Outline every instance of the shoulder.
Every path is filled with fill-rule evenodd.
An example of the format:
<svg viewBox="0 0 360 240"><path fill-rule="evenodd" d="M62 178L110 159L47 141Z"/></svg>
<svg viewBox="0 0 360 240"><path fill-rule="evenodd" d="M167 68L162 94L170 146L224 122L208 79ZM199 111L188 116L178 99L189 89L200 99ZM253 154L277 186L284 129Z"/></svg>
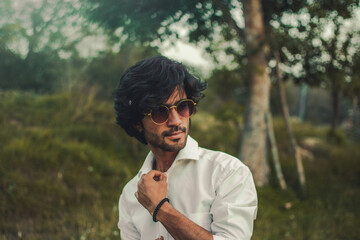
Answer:
<svg viewBox="0 0 360 240"><path fill-rule="evenodd" d="M252 177L251 173L248 167L239 159L229 154L219 151L210 150L208 149L199 147L199 160L202 165L208 165L209 170L213 173L213 177L217 179L218 184L220 184L224 181L231 176L235 175L235 179L236 177L239 182L244 182L248 177Z"/></svg>
<svg viewBox="0 0 360 240"><path fill-rule="evenodd" d="M239 159L231 155L224 152L211 150L205 148L199 147L199 159L202 161L206 161L211 164L214 165L218 166L223 169L234 170L243 169L246 173L250 169Z"/></svg>

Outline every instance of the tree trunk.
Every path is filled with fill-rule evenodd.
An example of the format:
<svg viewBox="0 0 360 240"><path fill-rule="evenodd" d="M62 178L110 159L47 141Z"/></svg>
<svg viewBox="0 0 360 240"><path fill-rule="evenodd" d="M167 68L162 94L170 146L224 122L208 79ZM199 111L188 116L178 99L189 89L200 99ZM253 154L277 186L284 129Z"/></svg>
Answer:
<svg viewBox="0 0 360 240"><path fill-rule="evenodd" d="M265 35L262 12L260 0L244 0L243 4L245 20L245 33L246 47L250 72L249 77L249 95L244 116L244 126L240 148L240 152L239 157L251 170L253 174L255 182L258 186L265 186L268 182L269 168L266 156L266 131L265 116L269 107L270 80L267 71L266 73L267 66L265 42Z"/></svg>
<svg viewBox="0 0 360 240"><path fill-rule="evenodd" d="M360 139L360 127L359 129L360 124L360 120L358 110L358 96L354 95L356 96L353 96L352 114L351 119L351 136L354 140L359 139Z"/></svg>
<svg viewBox="0 0 360 240"><path fill-rule="evenodd" d="M287 186L284 178L283 175L279 158L277 145L273 127L271 111L268 111L266 118L267 129L268 137L270 144L272 154L273 158L274 166L275 170L279 183L280 186L282 190L286 190L287 188Z"/></svg>
<svg viewBox="0 0 360 240"><path fill-rule="evenodd" d="M299 121L302 122L304 121L304 118L306 106L307 91L307 87L306 83L302 83L300 93L299 110Z"/></svg>
<svg viewBox="0 0 360 240"><path fill-rule="evenodd" d="M331 135L334 136L338 125L339 113L340 95L341 94L337 91L336 90L338 89L336 89L332 91L332 99L333 115L331 123Z"/></svg>
<svg viewBox="0 0 360 240"><path fill-rule="evenodd" d="M282 111L285 123L286 128L290 143L292 152L293 155L295 160L297 169L299 181L301 189L301 193L304 197L306 193L306 183L304 170L302 162L301 156L298 145L295 138L291 127L290 120L289 112L286 98L283 84L282 75L281 71L279 67L280 60L279 53L275 53L276 64L276 68L277 82L279 93L282 109Z"/></svg>
<svg viewBox="0 0 360 240"><path fill-rule="evenodd" d="M358 104L358 96L354 95L352 99L352 116L356 116L358 107L357 108Z"/></svg>

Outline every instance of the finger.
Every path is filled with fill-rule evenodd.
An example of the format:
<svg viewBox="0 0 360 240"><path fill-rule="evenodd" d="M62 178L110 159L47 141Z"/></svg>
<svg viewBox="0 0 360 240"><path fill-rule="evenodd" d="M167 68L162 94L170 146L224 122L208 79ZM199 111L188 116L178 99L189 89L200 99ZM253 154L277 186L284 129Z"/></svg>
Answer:
<svg viewBox="0 0 360 240"><path fill-rule="evenodd" d="M134 192L136 193L134 194L137 199L138 199L138 192Z"/></svg>
<svg viewBox="0 0 360 240"><path fill-rule="evenodd" d="M149 171L147 175L152 178L157 177L155 176L159 176L163 173L161 171L153 170L150 171L150 173Z"/></svg>
<svg viewBox="0 0 360 240"><path fill-rule="evenodd" d="M142 185L144 184L143 180L139 180L137 184L137 190L141 189Z"/></svg>
<svg viewBox="0 0 360 240"><path fill-rule="evenodd" d="M162 175L161 173L160 180L161 181L165 181L166 183L167 179L167 175L168 174L164 173Z"/></svg>

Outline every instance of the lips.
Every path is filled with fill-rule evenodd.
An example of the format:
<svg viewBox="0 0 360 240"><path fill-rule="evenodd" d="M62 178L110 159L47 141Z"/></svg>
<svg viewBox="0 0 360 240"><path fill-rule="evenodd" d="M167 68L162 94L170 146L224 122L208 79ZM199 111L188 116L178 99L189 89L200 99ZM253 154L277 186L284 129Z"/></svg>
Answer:
<svg viewBox="0 0 360 240"><path fill-rule="evenodd" d="M169 134L166 135L166 137L168 137L170 139L176 139L181 138L184 133L183 131L176 131L174 132L173 132Z"/></svg>

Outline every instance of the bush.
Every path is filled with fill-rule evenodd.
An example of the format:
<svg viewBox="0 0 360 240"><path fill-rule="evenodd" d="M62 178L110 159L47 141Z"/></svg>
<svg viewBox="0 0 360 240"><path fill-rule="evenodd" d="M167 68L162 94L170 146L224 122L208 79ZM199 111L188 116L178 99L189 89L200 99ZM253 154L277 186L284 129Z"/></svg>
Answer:
<svg viewBox="0 0 360 240"><path fill-rule="evenodd" d="M114 239L119 239L119 232L116 225L118 220L117 203L123 186L135 175L147 153L147 148L130 138L116 125L111 102L98 101L95 97L96 89L91 87L84 91L39 95L21 92L0 92L0 239ZM304 159L304 165L308 191L306 199L300 199L297 194L297 175L294 161L290 153L286 132L282 119L274 118L274 125L284 177L287 182L288 190L281 191L272 173L271 185L258 189L259 208L253 236L254 240L288 239L292 240L309 239L359 239L360 211L357 207L360 197L360 151L359 144L346 140L346 144L341 145L327 141L327 128L315 126L308 123L292 122L294 133L300 144L309 137L318 139L315 145L303 146L314 155L313 160ZM204 147L224 151L236 156L238 149L238 136L235 123L200 110L192 119L191 135Z"/></svg>

